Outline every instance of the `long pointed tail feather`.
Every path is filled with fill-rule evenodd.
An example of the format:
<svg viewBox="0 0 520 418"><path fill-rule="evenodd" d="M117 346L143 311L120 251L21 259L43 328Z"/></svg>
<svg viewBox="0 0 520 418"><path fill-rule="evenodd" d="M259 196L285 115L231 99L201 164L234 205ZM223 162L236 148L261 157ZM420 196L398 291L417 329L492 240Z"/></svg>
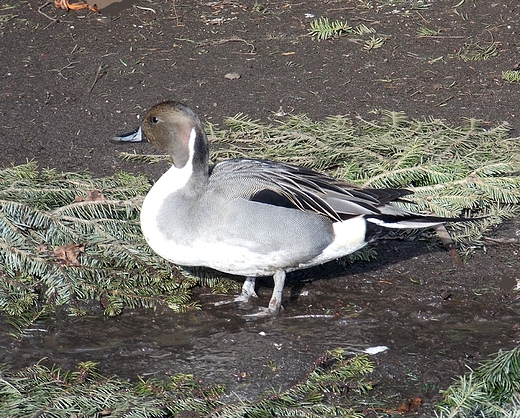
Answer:
<svg viewBox="0 0 520 418"><path fill-rule="evenodd" d="M401 214L397 215L387 214L380 214L376 215L369 215L365 216L366 221L384 228L397 229L417 229L430 227L449 222L465 222L478 220L483 218L455 218L431 216L415 214Z"/></svg>

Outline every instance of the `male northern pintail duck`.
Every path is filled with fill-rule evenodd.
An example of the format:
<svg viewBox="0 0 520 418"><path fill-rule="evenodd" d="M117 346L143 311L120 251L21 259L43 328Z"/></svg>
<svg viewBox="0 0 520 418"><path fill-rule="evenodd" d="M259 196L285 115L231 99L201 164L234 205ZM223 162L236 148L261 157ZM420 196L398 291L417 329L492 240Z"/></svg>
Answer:
<svg viewBox="0 0 520 418"><path fill-rule="evenodd" d="M160 256L178 265L208 267L231 274L246 276L242 292L236 301L246 301L255 294L255 278L261 276L274 276L274 289L268 307L268 313L276 313L280 309L286 273L292 271L322 264L354 252L376 238L386 229L412 229L429 227L457 219L422 215L403 210L390 203L412 193L405 189L362 189L309 169L278 162L249 159L230 159L209 167L208 139L202 123L192 109L178 102L166 101L155 106L148 111L136 132L115 138L116 141L138 142L144 139L169 153L174 164L153 186L147 195L142 206L140 220L143 233L150 247Z"/></svg>

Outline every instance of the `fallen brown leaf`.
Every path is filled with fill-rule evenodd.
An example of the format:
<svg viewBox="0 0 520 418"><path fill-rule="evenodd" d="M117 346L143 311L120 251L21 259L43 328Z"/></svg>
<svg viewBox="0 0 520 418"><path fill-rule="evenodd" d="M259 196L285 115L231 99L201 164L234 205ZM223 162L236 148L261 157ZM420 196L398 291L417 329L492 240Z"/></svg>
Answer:
<svg viewBox="0 0 520 418"><path fill-rule="evenodd" d="M44 253L48 250L45 244L41 243L35 248L36 252L40 253Z"/></svg>
<svg viewBox="0 0 520 418"><path fill-rule="evenodd" d="M87 201L102 201L106 200L103 194L98 190L94 190L96 189L87 191L86 196L84 200Z"/></svg>
<svg viewBox="0 0 520 418"><path fill-rule="evenodd" d="M396 410L397 413L407 413L414 412L418 410L422 403L422 399L419 397L413 397L415 398L410 398L401 404Z"/></svg>
<svg viewBox="0 0 520 418"><path fill-rule="evenodd" d="M379 408L371 408L371 410L378 411L382 411L388 414L402 414L414 412L418 410L422 403L422 399L419 397L413 397L415 398L410 398L404 402L399 406L395 409Z"/></svg>
<svg viewBox="0 0 520 418"><path fill-rule="evenodd" d="M81 202L86 201L84 202L91 201L102 201L106 200L103 194L99 190L93 189L95 190L90 190L86 192L86 194L85 198L78 196L75 197L74 202Z"/></svg>
<svg viewBox="0 0 520 418"><path fill-rule="evenodd" d="M67 10L79 10L87 8L91 11L94 12L100 13L100 10L96 5L92 6L82 1L80 1L76 3L70 3L69 0L54 0L54 6L57 8Z"/></svg>
<svg viewBox="0 0 520 418"><path fill-rule="evenodd" d="M68 266L75 266L79 265L77 259L80 254L84 252L85 248L85 244L74 244L70 243L59 247L56 247L53 252L56 259L58 263Z"/></svg>

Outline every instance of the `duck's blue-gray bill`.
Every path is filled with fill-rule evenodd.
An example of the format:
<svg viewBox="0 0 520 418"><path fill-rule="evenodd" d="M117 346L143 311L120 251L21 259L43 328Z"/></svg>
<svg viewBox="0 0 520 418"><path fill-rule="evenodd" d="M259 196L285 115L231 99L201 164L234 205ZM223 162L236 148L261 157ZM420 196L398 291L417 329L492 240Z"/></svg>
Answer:
<svg viewBox="0 0 520 418"><path fill-rule="evenodd" d="M142 142L143 140L142 134L141 127L140 127L135 130L135 131L125 134L118 136L113 137L112 140L114 142Z"/></svg>

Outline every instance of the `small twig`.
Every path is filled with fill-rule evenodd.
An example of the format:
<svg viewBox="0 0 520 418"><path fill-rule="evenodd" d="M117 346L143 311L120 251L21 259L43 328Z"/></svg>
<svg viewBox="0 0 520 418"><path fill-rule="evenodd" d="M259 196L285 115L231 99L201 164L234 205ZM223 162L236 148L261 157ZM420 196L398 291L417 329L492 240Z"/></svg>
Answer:
<svg viewBox="0 0 520 418"><path fill-rule="evenodd" d="M204 44L191 39L185 38L174 38L174 40L181 41L185 41L190 43L197 44L197 46L201 46Z"/></svg>
<svg viewBox="0 0 520 418"><path fill-rule="evenodd" d="M41 10L52 2L46 2L46 3L39 7L37 12L41 14L50 20L57 23L58 19L53 18L48 15Z"/></svg>
<svg viewBox="0 0 520 418"><path fill-rule="evenodd" d="M156 11L154 9L147 7L140 6L136 5L135 7L142 10L154 12L152 13L156 14Z"/></svg>
<svg viewBox="0 0 520 418"><path fill-rule="evenodd" d="M416 11L416 12L424 22L429 23L431 22L429 21L423 17L421 13L418 11Z"/></svg>
<svg viewBox="0 0 520 418"><path fill-rule="evenodd" d="M256 50L255 46L249 42L243 39L236 36L231 36L233 37L217 40L211 41L199 42L198 41L197 46L208 46L219 45L231 42L242 42L244 43L251 48L249 54L254 54Z"/></svg>
<svg viewBox="0 0 520 418"><path fill-rule="evenodd" d="M443 106L447 104L447 102L448 102L454 98L454 96L451 96L449 97L437 104L434 106Z"/></svg>
<svg viewBox="0 0 520 418"><path fill-rule="evenodd" d="M438 35L419 35L416 37L421 38L442 39L463 39L467 37L463 36L456 36Z"/></svg>
<svg viewBox="0 0 520 418"><path fill-rule="evenodd" d="M355 7L349 6L345 7L331 8L327 9L327 12L334 11L340 11L351 10L355 10Z"/></svg>
<svg viewBox="0 0 520 418"><path fill-rule="evenodd" d="M176 1L174 0L172 0L172 6L174 14L174 18L176 21L176 26L179 26L179 16L177 12L176 5Z"/></svg>
<svg viewBox="0 0 520 418"><path fill-rule="evenodd" d="M502 244L519 244L519 239L517 238L499 238L483 237L483 240L491 243Z"/></svg>
<svg viewBox="0 0 520 418"><path fill-rule="evenodd" d="M58 72L58 74L66 80L67 80L67 76L66 78L62 73L62 71L68 68L74 68L74 64L76 64L80 62L78 61L72 61L74 62L70 62L65 66L59 69L52 69L49 71L53 71Z"/></svg>
<svg viewBox="0 0 520 418"><path fill-rule="evenodd" d="M51 20L51 23L44 28L45 29L49 27L51 25L55 23L63 22L66 23L72 23L72 21L67 21L65 20L61 21L58 19L54 18L43 12L43 9L51 3L49 0L48 2L47 2L38 8L38 13L44 16L50 20Z"/></svg>
<svg viewBox="0 0 520 418"><path fill-rule="evenodd" d="M96 84L106 73L107 72L103 72L102 74L102 70L105 68L102 63L100 63L96 72L94 80L89 90L89 92L90 94L93 90Z"/></svg>

